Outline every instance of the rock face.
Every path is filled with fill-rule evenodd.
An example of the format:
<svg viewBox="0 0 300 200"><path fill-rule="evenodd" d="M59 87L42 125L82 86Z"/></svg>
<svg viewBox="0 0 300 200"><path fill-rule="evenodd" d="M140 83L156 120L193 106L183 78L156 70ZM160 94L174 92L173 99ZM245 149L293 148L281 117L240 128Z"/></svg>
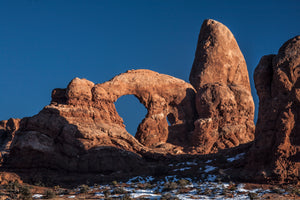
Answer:
<svg viewBox="0 0 300 200"><path fill-rule="evenodd" d="M253 140L255 127L253 120L254 118L254 104L251 92L247 68L245 60L233 35L227 27L217 21L211 20L205 20L201 28L200 32L194 61L190 75L190 82L197 91L196 98L196 106L199 117L195 122L195 129L192 136L192 141L199 151L205 153L211 153L222 149L236 146Z"/></svg>
<svg viewBox="0 0 300 200"><path fill-rule="evenodd" d="M262 179L269 178L280 182L290 180L299 181L300 171L300 36L296 36L285 43L279 50L277 55L270 55L262 57L255 71L254 78L257 91L259 98L259 112L255 136L255 143L249 156L249 161L248 168L257 172L255 179Z"/></svg>
<svg viewBox="0 0 300 200"><path fill-rule="evenodd" d="M82 172L98 172L107 173L120 170L124 172L132 171L145 170L143 155L151 153L178 153L185 147L190 145L189 134L193 129L195 91L191 85L179 79L147 70L131 70L114 78L107 82L100 84L95 84L85 79L76 78L71 81L66 89L54 89L52 93L52 102L38 114L32 117L22 119L18 124L20 127L17 131L10 147L10 155L7 163L16 168L42 168L59 169ZM140 124L135 138L126 131L122 118L118 115L114 103L120 96L134 94L148 110L146 118ZM172 125L168 127L167 118ZM18 128L10 128L14 131Z"/></svg>
<svg viewBox="0 0 300 200"><path fill-rule="evenodd" d="M228 85L237 85L243 87L249 91L250 91L250 86L247 68L245 60L243 55L232 33L226 26L221 23L214 20L208 19L203 22L198 39L198 42L193 65L190 75L190 82L194 87L197 90L206 84L217 83Z"/></svg>
<svg viewBox="0 0 300 200"><path fill-rule="evenodd" d="M96 85L93 91L94 91L95 100L99 101L103 99L108 101L115 102L120 97L124 95L131 94L138 98L141 103L145 106L148 112L145 118L139 126L135 137L143 144L147 146L154 146L158 144L167 142L172 144L184 146L189 146L188 138L189 134L193 129L193 122L195 119L195 107L194 105L195 91L191 85L179 79L167 75L161 74L148 70L133 70L120 75L105 83ZM167 118L170 123L170 126L168 126Z"/></svg>
<svg viewBox="0 0 300 200"><path fill-rule="evenodd" d="M3 159L8 153L9 152L11 143L15 135L15 132L19 129L19 125L20 119L16 119L10 118L12 119L1 121L0 122L0 158L2 162L3 160Z"/></svg>

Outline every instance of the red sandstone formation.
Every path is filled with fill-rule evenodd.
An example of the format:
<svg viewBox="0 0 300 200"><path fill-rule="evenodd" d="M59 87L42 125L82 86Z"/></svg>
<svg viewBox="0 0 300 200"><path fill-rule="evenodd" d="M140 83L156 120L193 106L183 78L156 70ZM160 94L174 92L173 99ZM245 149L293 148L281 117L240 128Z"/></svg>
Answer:
<svg viewBox="0 0 300 200"><path fill-rule="evenodd" d="M114 78L107 82L100 84L95 84L85 79L76 78L71 81L66 89L55 89L52 93L52 102L38 114L32 117L22 119L18 130L10 147L10 156L7 163L11 166L18 168L29 168L40 167L55 169L63 169L71 171L90 172L129 171L141 168L143 161L142 155L152 153L180 153L183 148L189 146L189 134L193 129L195 92L191 85L179 79L147 70L131 70ZM114 103L120 96L134 94L148 110L147 116L139 126L138 131L135 138L126 131L122 118L118 115ZM168 127L167 116L171 124Z"/></svg>
<svg viewBox="0 0 300 200"><path fill-rule="evenodd" d="M227 27L217 21L211 20L205 20L201 27L194 61L190 76L190 82L197 91L196 100L196 106L199 117L195 122L195 129L192 136L193 143L201 153L207 153L216 152L220 149L228 148L252 141L254 138L254 132L255 126L253 121L254 117L254 104L251 92L247 68L245 60L233 35Z"/></svg>
<svg viewBox="0 0 300 200"><path fill-rule="evenodd" d="M132 94L138 98L141 103L145 106L148 112L145 118L139 126L135 137L143 144L147 146L154 146L161 143L169 143L182 146L189 146L188 136L193 129L193 124L195 117L195 107L194 105L195 91L191 85L179 79L167 75L161 74L148 70L132 70L115 77L111 80L102 84L97 84L93 90L94 100L100 102L104 100L114 103L120 96ZM167 117L171 125L168 127ZM116 115L117 119L120 116Z"/></svg>
<svg viewBox="0 0 300 200"><path fill-rule="evenodd" d="M257 91L259 98L259 112L255 136L255 143L249 156L248 165L248 169L258 172L255 176L256 179L268 179L275 180L280 182L285 181L299 181L300 171L300 36L296 36L285 43L279 50L277 55L268 55L261 58L260 62L255 70L254 78Z"/></svg>
<svg viewBox="0 0 300 200"><path fill-rule="evenodd" d="M3 160L3 159L8 152L9 152L11 143L15 135L15 132L19 129L19 125L20 119L16 119L10 118L12 119L1 121L0 122L0 157L2 162Z"/></svg>
<svg viewBox="0 0 300 200"><path fill-rule="evenodd" d="M53 89L51 103L35 116L21 119L11 119L0 122L0 139L2 163L9 167L25 170L39 168L85 173L99 173L103 174L136 172L144 173L155 168L156 162L165 159L171 159L171 155L198 153L205 154L217 152L221 149L233 147L253 140L254 126L254 105L251 93L246 63L234 37L227 27L220 23L212 20L205 20L200 31L194 63L190 76L191 85L177 78L147 70L132 70L117 76L103 84L95 84L85 79L74 78L65 89ZM256 139L247 159L247 173L255 171L254 180L263 180L270 179L280 181L292 180L299 181L300 169L300 67L300 35L283 44L277 55L263 56L255 72L255 84L260 99L259 116L255 135ZM135 95L149 112L139 126L135 138L127 132L122 118L118 115L114 103L122 95ZM251 144L233 149L241 153L247 151ZM221 153L209 156L222 157ZM191 155L185 155L180 158L187 158ZM238 166L244 166L242 161Z"/></svg>
<svg viewBox="0 0 300 200"><path fill-rule="evenodd" d="M193 86L177 78L147 70L132 70L117 76L103 84L95 84L85 79L76 78L71 81L66 89L53 89L51 104L47 106L38 114L15 123L15 128L9 128L4 121L1 129L6 133L15 135L10 146L6 146L6 150L10 150L10 155L6 163L17 168L29 168L40 167L55 169L63 169L71 171L90 172L129 171L140 168L144 163L144 158L157 155L191 153L210 153L226 148L233 147L252 140L254 127L253 120L254 105L251 95L246 64L232 33L223 25L213 20L206 20L201 28L196 55L191 75L191 81ZM139 126L135 137L127 133L123 120L117 113L114 103L122 95L135 95L149 112Z"/></svg>

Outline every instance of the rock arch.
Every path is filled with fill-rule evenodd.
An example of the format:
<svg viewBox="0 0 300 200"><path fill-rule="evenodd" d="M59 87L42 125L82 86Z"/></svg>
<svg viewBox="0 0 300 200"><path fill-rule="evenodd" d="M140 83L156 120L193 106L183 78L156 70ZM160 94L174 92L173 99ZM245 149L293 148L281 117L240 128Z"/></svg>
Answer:
<svg viewBox="0 0 300 200"><path fill-rule="evenodd" d="M131 94L138 98L141 103L145 106L148 112L145 118L139 126L135 137L143 144L147 146L151 146L163 142L168 142L176 144L186 143L188 139L187 133L189 133L194 121L194 104L195 92L192 86L182 80L173 77L148 70L130 70L125 73L119 75L107 82L95 85L94 90L94 96L100 96L98 91L101 91L101 100L104 95L106 100L114 102L122 96ZM168 125L167 118L168 115L173 115L170 128ZM177 127L176 130L172 127Z"/></svg>
<svg viewBox="0 0 300 200"><path fill-rule="evenodd" d="M115 106L118 113L123 120L123 122L128 133L129 133L134 136L136 135L137 129L139 125L145 117L147 113L147 110L145 106L139 102L139 100L133 95L124 95L117 99L116 103L115 101Z"/></svg>
<svg viewBox="0 0 300 200"><path fill-rule="evenodd" d="M166 142L182 146L189 145L189 134L193 129L193 124L195 117L195 106L194 102L195 96L195 91L192 85L181 80L168 75L160 74L154 71L141 69L142 70L130 70L125 73L118 75L109 81L99 84L95 84L87 80L77 78L73 79L65 90L59 89L54 90L52 96L52 103L64 103L77 106L89 106L96 109L92 110L89 116L95 123L100 122L110 124L114 124L124 128L123 120L117 112L114 104L120 96L129 95L134 95L147 109L147 114L139 126L135 137L141 143L147 146L153 146ZM169 127L167 120L168 116L171 124ZM75 115L79 115L77 112Z"/></svg>

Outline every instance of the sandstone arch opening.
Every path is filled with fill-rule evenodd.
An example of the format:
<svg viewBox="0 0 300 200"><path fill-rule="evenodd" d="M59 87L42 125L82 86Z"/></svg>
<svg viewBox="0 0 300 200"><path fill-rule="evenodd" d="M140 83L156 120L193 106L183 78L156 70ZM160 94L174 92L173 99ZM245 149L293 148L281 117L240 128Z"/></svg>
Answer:
<svg viewBox="0 0 300 200"><path fill-rule="evenodd" d="M118 113L123 119L123 122L126 127L127 132L134 136L136 135L137 129L139 125L145 117L147 113L147 109L139 101L134 95L124 95L117 99L116 103L115 101L115 106Z"/></svg>
<svg viewBox="0 0 300 200"><path fill-rule="evenodd" d="M167 119L166 117L168 124L168 126L170 126L175 123L175 117L173 113L169 113L167 116Z"/></svg>

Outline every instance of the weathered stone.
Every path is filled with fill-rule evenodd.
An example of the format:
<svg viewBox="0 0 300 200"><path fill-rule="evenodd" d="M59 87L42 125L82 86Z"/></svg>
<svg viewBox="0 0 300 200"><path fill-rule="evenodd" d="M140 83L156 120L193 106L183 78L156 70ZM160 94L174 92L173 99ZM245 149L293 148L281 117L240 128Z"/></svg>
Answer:
<svg viewBox="0 0 300 200"><path fill-rule="evenodd" d="M120 170L124 172L141 169L144 162L142 155L146 153L150 155L155 153L164 154L169 153L173 154L182 153L183 148L190 146L189 134L193 129L193 125L195 110L194 106L195 92L191 85L179 79L147 70L131 70L114 78L107 82L100 84L95 84L85 79L76 78L71 81L66 89L55 89L52 93L52 102L38 114L32 117L22 119L18 130L10 148L10 156L7 163L16 168L43 168L62 169L70 171L89 172L103 172ZM134 94L148 110L147 116L139 126L138 131L135 138L126 131L122 118L118 115L114 103L120 96ZM166 122L168 116L171 126Z"/></svg>
<svg viewBox="0 0 300 200"><path fill-rule="evenodd" d="M279 50L277 55L270 55L262 57L254 73L255 86L259 97L259 112L255 136L255 142L249 155L248 162L248 170L252 170L256 173L254 178L257 180L269 179L281 182L284 181L299 181L300 173L300 97L299 93L300 89L300 36L296 36L285 43Z"/></svg>
<svg viewBox="0 0 300 200"><path fill-rule="evenodd" d="M189 145L188 136L193 129L193 123L195 115L195 108L194 104L195 92L192 86L182 80L167 75L161 74L148 70L132 70L120 75L105 83L96 85L95 93L101 89L101 94L105 91L107 91L104 96L112 102L114 102L120 97L124 95L132 94L138 98L141 103L145 106L148 111L146 117L139 126L135 137L143 144L147 146L152 146L156 144L167 142L178 145ZM168 127L167 117L171 125Z"/></svg>
<svg viewBox="0 0 300 200"><path fill-rule="evenodd" d="M192 136L193 144L197 147L199 152L208 153L216 152L221 149L237 146L242 143L246 143L254 139L254 104L251 92L247 68L245 60L233 35L227 27L217 21L211 20L205 20L200 31L194 62L190 75L190 83L197 89L196 104L199 119L195 121L195 129Z"/></svg>
<svg viewBox="0 0 300 200"><path fill-rule="evenodd" d="M192 68L190 75L190 81L193 86L197 90L206 84L215 83L220 83L226 85L237 85L243 87L250 92L250 86L248 74L247 67L244 57L233 35L229 29L224 25L214 20L208 19L203 22L198 39L198 43Z"/></svg>
<svg viewBox="0 0 300 200"><path fill-rule="evenodd" d="M8 120L0 121L0 148L1 154L0 156L1 158L9 151L11 143L15 135L15 133L19 128L20 119L17 119L11 118Z"/></svg>

